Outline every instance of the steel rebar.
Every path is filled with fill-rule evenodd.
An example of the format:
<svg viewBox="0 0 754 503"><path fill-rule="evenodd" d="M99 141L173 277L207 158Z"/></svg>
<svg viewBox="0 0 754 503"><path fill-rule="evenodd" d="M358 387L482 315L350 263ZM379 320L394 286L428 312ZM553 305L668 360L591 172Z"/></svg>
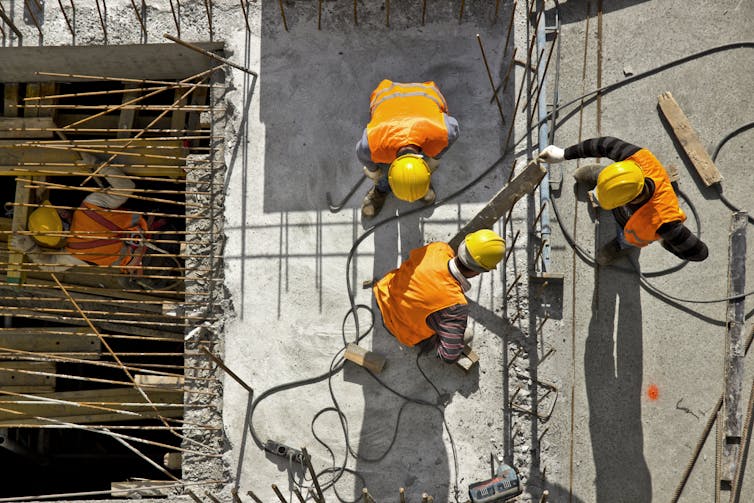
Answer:
<svg viewBox="0 0 754 503"><path fill-rule="evenodd" d="M62 0L58 0L58 5L59 3L60 10L64 17L66 23L73 38L74 36L75 39L75 31L62 3ZM73 0L71 0L71 4L72 10L76 11L73 5Z"/></svg>
<svg viewBox="0 0 754 503"><path fill-rule="evenodd" d="M483 61L488 77L491 88L493 91L493 93L501 119L501 123L505 125L505 119L503 109L498 95L495 91L495 86L486 55L480 35L476 34L477 41L482 55Z"/></svg>

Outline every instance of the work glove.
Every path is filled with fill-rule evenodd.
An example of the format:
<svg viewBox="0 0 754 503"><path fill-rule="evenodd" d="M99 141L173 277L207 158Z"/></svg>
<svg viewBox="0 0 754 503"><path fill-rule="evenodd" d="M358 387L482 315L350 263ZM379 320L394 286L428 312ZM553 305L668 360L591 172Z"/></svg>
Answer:
<svg viewBox="0 0 754 503"><path fill-rule="evenodd" d="M364 175L366 176L375 182L375 183L382 178L383 174L382 170L380 167L373 171L371 170L366 166L363 167Z"/></svg>
<svg viewBox="0 0 754 503"><path fill-rule="evenodd" d="M558 147L554 145L549 145L537 156L538 160L544 161L550 163L558 163L564 161L564 149Z"/></svg>
<svg viewBox="0 0 754 503"><path fill-rule="evenodd" d="M36 243L32 237L28 235L14 235L11 240L11 247L21 252L26 253L32 250L36 247Z"/></svg>

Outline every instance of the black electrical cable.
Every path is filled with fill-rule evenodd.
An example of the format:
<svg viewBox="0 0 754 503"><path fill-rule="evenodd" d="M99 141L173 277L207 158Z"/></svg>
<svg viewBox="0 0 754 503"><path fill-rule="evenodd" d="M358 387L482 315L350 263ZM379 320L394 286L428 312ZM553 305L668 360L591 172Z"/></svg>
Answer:
<svg viewBox="0 0 754 503"><path fill-rule="evenodd" d="M427 206L412 209L387 218L369 227L354 242L349 252L346 267L346 279L350 308L346 314L342 326L342 333L345 343L345 323L349 316L353 315L357 342L367 335L373 329L374 315L369 306L355 303L355 297L350 275L352 259L361 243L378 228L389 223L427 209ZM556 107L541 120L536 123L514 144L514 148L528 135L550 117L556 117L559 111L586 98L592 97L582 103L580 108L596 99L597 94L604 95L628 84L697 58L720 52L747 47L754 47L754 42L738 42L715 47L686 56L612 84L597 89ZM262 400L275 393L306 385L329 380L343 368L343 360L335 364L338 357L345 349L345 347L338 351L333 359L329 370L321 375L278 385L260 394L253 402L249 414L249 428L253 439L260 448L264 447L254 428L252 418L254 410ZM496 168L506 157L507 152L499 158L475 178L450 195L435 202L431 207L437 207L457 197L478 183ZM663 298L692 303L721 302L751 295L753 292L729 298L711 301L697 301L677 298L666 294L649 284L638 270L643 285ZM326 468L322 473L336 472L336 476L325 487L333 486L343 473L352 473L363 481L363 477L354 470L345 467L347 454L341 467ZM562 230L567 240L587 263L594 264L593 260L572 238L564 229L554 204L552 204ZM458 502L458 468L455 444L444 416L444 411L435 404L440 410L451 444L455 466L455 495ZM359 330L359 319L357 311L361 308L368 310L372 316L372 324L363 334ZM431 403L405 396L389 387L370 372L377 381L392 392L406 400L401 409L409 402L430 406ZM325 410L336 409L347 434L347 422L335 399L335 406ZM562 118L554 127L558 127L579 110L577 108ZM688 201L696 218L696 210ZM312 421L319 417L323 411L319 412ZM346 502L339 495L335 492L339 500ZM331 448L325 446L333 457ZM348 447L348 439L346 433L346 443ZM347 453L352 450L349 445ZM424 377L429 380L422 370Z"/></svg>
<svg viewBox="0 0 754 503"><path fill-rule="evenodd" d="M711 157L712 161L716 161L717 156L722 147L732 138L745 131L753 127L754 127L754 122L751 122L738 128L727 135L718 143ZM740 212L741 210L725 197L723 191L721 183L717 183L715 186L718 192L718 195L721 201L730 209L735 212ZM754 224L754 217L749 213L747 217L750 224Z"/></svg>

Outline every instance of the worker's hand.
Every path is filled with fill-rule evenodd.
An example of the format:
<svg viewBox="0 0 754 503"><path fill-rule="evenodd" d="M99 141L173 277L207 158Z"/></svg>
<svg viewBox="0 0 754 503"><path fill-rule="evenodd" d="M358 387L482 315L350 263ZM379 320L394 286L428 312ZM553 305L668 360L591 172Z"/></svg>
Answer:
<svg viewBox="0 0 754 503"><path fill-rule="evenodd" d="M564 161L564 149L558 147L554 145L548 145L538 156L538 160L544 161L550 163L558 163Z"/></svg>
<svg viewBox="0 0 754 503"><path fill-rule="evenodd" d="M26 253L30 251L35 248L36 244L34 240L31 236L27 235L14 235L11 240L11 247L21 252Z"/></svg>
<svg viewBox="0 0 754 503"><path fill-rule="evenodd" d="M381 167L374 171L370 170L365 166L364 165L363 170L365 175L376 183L383 175Z"/></svg>

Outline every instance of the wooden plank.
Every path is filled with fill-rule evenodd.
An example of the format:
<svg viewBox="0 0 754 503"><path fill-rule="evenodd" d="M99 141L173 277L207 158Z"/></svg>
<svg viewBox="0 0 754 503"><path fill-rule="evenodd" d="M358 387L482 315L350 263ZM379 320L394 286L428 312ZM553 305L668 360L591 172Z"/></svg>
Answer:
<svg viewBox="0 0 754 503"><path fill-rule="evenodd" d="M169 452L164 455L163 463L165 467L171 470L180 470L182 467L182 456L180 452Z"/></svg>
<svg viewBox="0 0 754 503"><path fill-rule="evenodd" d="M727 328L725 354L725 387L723 407L724 431L724 440L722 452L722 480L729 481L734 479L742 431L742 409L741 394L743 379L745 350L743 336L745 313L745 296L727 302ZM747 212L735 212L732 217L730 232L728 284L728 298L743 294L745 290L746 266L746 232L748 217Z"/></svg>
<svg viewBox="0 0 754 503"><path fill-rule="evenodd" d="M478 354L473 351L469 345L465 345L462 356L456 361L456 365L468 373L478 362L479 358Z"/></svg>
<svg viewBox="0 0 754 503"><path fill-rule="evenodd" d="M95 336L83 335L89 332L89 328L69 327L41 327L19 329L0 329L0 359L17 358L19 355L1 348L23 351L65 355L67 353L94 353L99 354L101 350L101 341ZM96 355L76 358L88 359L99 359Z"/></svg>
<svg viewBox="0 0 754 503"><path fill-rule="evenodd" d="M3 114L6 117L18 117L19 85L19 83L4 83L4 91Z"/></svg>
<svg viewBox="0 0 754 503"><path fill-rule="evenodd" d="M40 82L40 97L51 96L57 94L58 85L54 82ZM55 113L55 108L38 108L38 117L53 117ZM43 105L51 105L58 101L55 97L50 99L42 99L38 101L38 104ZM34 102L25 102L28 103L36 103Z"/></svg>
<svg viewBox="0 0 754 503"><path fill-rule="evenodd" d="M177 483L174 481L150 480L141 480L137 481L111 482L112 497L123 498L135 498L139 499L143 497L167 497L172 494Z"/></svg>
<svg viewBox="0 0 754 503"><path fill-rule="evenodd" d="M4 410L0 410L0 427L7 427L13 424L29 424L36 425L49 424L48 421L33 419L33 415L78 424L87 424L104 422L141 420L145 417L155 417L154 411L135 388L124 388L126 387L79 391L40 393L36 396L63 401L94 404L99 406L140 413L139 415L117 414L89 407L55 402L47 402L26 400L22 403L6 403L16 401L18 397L8 396L0 396L0 409L6 409L22 413L16 414ZM183 412L183 397L181 391L153 389L144 389L161 415L168 417L181 417ZM104 402L110 405L100 405Z"/></svg>
<svg viewBox="0 0 754 503"><path fill-rule="evenodd" d="M33 362L11 361L0 361L0 389L15 391L20 387L28 387L43 388L47 391L54 391L55 380L54 376L39 375L23 372L25 371L55 373L56 366L54 362Z"/></svg>
<svg viewBox="0 0 754 503"><path fill-rule="evenodd" d="M374 352L365 349L353 343L349 343L344 354L344 358L375 373L380 373L384 367L386 362L384 356Z"/></svg>
<svg viewBox="0 0 754 503"><path fill-rule="evenodd" d="M9 234L12 229L12 219L5 217L0 217L0 241L8 241L10 238L10 234Z"/></svg>
<svg viewBox="0 0 754 503"><path fill-rule="evenodd" d="M30 138L42 139L53 138L53 133L49 131L41 131L40 129L52 128L56 127L51 117L0 117L0 139L32 139Z"/></svg>
<svg viewBox="0 0 754 503"><path fill-rule="evenodd" d="M38 117L40 109L33 105L39 104L37 100L32 101L25 101L24 104L23 112L24 117ZM40 96L41 87L40 83L26 83L26 98L35 98Z"/></svg>
<svg viewBox="0 0 754 503"><path fill-rule="evenodd" d="M467 234L483 229L489 229L513 207L518 200L526 194L533 192L540 183L546 172L545 168L535 161L531 161L522 172L496 194L479 213L472 218L450 241L449 245L455 250Z"/></svg>
<svg viewBox="0 0 754 503"><path fill-rule="evenodd" d="M6 278L8 283L16 284L20 284L24 281L25 273L21 270L24 257L24 254L10 247L10 239L8 242L8 262ZM29 211L29 206L16 206L14 209L11 230L15 232L27 229L27 222ZM16 181L15 203L20 204L28 204L30 200L31 189L23 181Z"/></svg>
<svg viewBox="0 0 754 503"><path fill-rule="evenodd" d="M670 125L692 164L706 186L721 182L723 178L704 147L698 135L673 97L670 92L666 92L658 97L658 104L662 113Z"/></svg>
<svg viewBox="0 0 754 503"><path fill-rule="evenodd" d="M176 130L181 130L185 129L186 125L186 120L187 112L184 110L174 110L171 115L171 123L170 128ZM179 106L183 106L187 104L187 97L180 98L187 92L183 89L176 89L174 96L174 102L179 101ZM197 90L193 92L197 92Z"/></svg>
<svg viewBox="0 0 754 503"><path fill-rule="evenodd" d="M122 108L120 112L118 123L118 129L132 129L135 120L136 112L136 108ZM123 94L122 99L122 103L126 103L138 97L140 93L139 91L132 91ZM123 131L121 131L117 133L117 138L126 138L135 134ZM124 87L126 89L133 89L139 86L135 83L126 83Z"/></svg>
<svg viewBox="0 0 754 503"><path fill-rule="evenodd" d="M139 385L144 385L152 387L157 387L171 389L179 389L183 387L184 379L182 376L163 376L147 374L136 374L134 377L134 382Z"/></svg>

